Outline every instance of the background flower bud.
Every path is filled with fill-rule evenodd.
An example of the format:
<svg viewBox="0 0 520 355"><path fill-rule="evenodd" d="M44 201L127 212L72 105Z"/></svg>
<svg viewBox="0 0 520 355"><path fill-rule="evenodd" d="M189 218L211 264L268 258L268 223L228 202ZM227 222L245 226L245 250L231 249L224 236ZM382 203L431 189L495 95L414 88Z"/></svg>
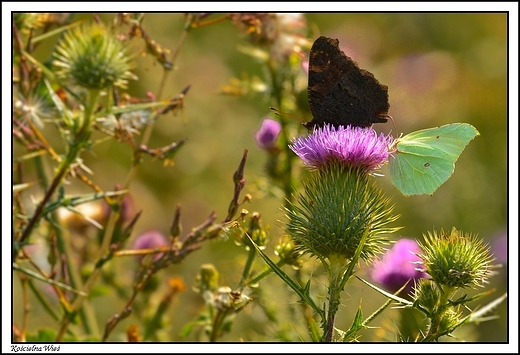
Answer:
<svg viewBox="0 0 520 355"><path fill-rule="evenodd" d="M137 250L144 249L154 249L162 247L168 246L169 244L166 238L163 234L156 230L152 230L144 233L137 237L133 245L133 249ZM156 253L153 257L154 261L158 260L164 253ZM142 260L144 256L142 255L137 255L138 260Z"/></svg>
<svg viewBox="0 0 520 355"><path fill-rule="evenodd" d="M462 287L481 286L488 281L486 279L494 273L491 269L491 262L494 260L491 254L488 246L483 244L483 241L476 236L468 233L464 233L453 228L450 233L442 230L438 233L434 232L424 236L425 240L420 246L423 252L420 255L424 269L436 283L450 287Z"/></svg>
<svg viewBox="0 0 520 355"><path fill-rule="evenodd" d="M271 150L276 148L276 142L279 135L281 131L281 124L277 121L269 118L265 118L262 122L260 129L256 132L255 137L256 142L259 147L265 150Z"/></svg>
<svg viewBox="0 0 520 355"><path fill-rule="evenodd" d="M408 282L407 286L402 293L409 293L418 279L427 277L427 274L420 270L418 263L421 259L417 254L420 250L416 241L412 239L401 239L395 243L393 247L385 253L382 259L374 263L372 271L372 278L377 282L384 286L388 291L395 292Z"/></svg>
<svg viewBox="0 0 520 355"><path fill-rule="evenodd" d="M131 56L127 54L125 45L101 25L95 24L72 29L67 32L60 41L54 54L55 59L52 64L58 68L57 75L68 80L72 80L74 84L89 89L104 89L113 86L125 87L128 79L137 79L130 71L131 67Z"/></svg>

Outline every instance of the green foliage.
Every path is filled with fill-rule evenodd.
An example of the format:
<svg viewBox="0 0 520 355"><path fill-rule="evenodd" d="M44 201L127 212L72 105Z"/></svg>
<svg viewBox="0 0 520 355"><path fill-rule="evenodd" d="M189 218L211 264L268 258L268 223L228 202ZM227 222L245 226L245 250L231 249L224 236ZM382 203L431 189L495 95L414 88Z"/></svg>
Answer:
<svg viewBox="0 0 520 355"><path fill-rule="evenodd" d="M52 343L54 340L56 335L56 331L52 329L44 328L42 328L37 331L37 333L33 335L29 334L27 336L27 342L32 343L30 342L41 343Z"/></svg>

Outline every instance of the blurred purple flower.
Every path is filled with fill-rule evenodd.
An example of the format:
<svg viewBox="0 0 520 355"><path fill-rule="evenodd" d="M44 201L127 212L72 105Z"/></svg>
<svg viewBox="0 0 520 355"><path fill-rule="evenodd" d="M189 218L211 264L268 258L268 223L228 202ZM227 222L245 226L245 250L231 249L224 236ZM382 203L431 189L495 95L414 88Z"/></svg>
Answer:
<svg viewBox="0 0 520 355"><path fill-rule="evenodd" d="M390 135L386 136L383 134L378 135L376 131L371 128L366 128L346 126L347 127L340 126L336 128L330 125L325 125L324 127L316 129L306 137L299 137L289 146L302 160L307 165L314 168L325 166L331 162L336 162L355 167L361 167L368 171L372 171L378 169L383 163L387 161L389 154L388 146L392 143L393 139Z"/></svg>
<svg viewBox="0 0 520 355"><path fill-rule="evenodd" d="M428 275L420 270L418 263L422 259L416 254L422 251L414 239L402 239L395 243L391 250L387 251L382 260L374 262L372 276L373 280L379 283L391 292L395 292L405 284L408 280L412 279L403 291L406 294L410 292L414 284L418 279L427 277Z"/></svg>
<svg viewBox="0 0 520 355"><path fill-rule="evenodd" d="M508 264L508 239L507 230L504 230L494 235L492 244L491 248L494 257L497 262L504 264Z"/></svg>
<svg viewBox="0 0 520 355"><path fill-rule="evenodd" d="M271 150L276 148L276 141L282 129L281 124L277 121L269 118L265 118L262 123L260 129L256 132L255 137L257 145L261 148L267 150Z"/></svg>
<svg viewBox="0 0 520 355"><path fill-rule="evenodd" d="M309 60L304 60L301 62L301 66L305 73L308 75L309 69Z"/></svg>
<svg viewBox="0 0 520 355"><path fill-rule="evenodd" d="M164 235L158 231L152 230L144 233L137 237L133 245L133 250L149 249L153 249L162 247L170 245L169 243ZM154 255L154 261L158 260L164 253L158 253ZM140 260L145 256L139 255L136 257Z"/></svg>

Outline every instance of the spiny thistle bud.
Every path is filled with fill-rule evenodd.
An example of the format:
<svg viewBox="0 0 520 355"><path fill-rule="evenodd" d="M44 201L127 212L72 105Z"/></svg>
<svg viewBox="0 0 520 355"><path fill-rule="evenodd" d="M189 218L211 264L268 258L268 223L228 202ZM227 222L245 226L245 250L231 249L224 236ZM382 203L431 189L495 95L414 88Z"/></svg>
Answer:
<svg viewBox="0 0 520 355"><path fill-rule="evenodd" d="M484 245L482 240L478 239L476 235L461 232L453 228L451 232L440 231L440 233L434 232L424 236L426 240L420 246L423 251L419 256L421 257L424 270L437 284L452 287L466 287L477 286L482 287L484 283L487 283L487 278L494 273L491 269L491 262L494 260L487 245Z"/></svg>
<svg viewBox="0 0 520 355"><path fill-rule="evenodd" d="M260 221L261 215L257 212L253 212L250 217L250 221L249 234L251 238L257 246L261 247L265 246L268 240L268 236L266 232L265 228L263 228Z"/></svg>
<svg viewBox="0 0 520 355"><path fill-rule="evenodd" d="M84 26L68 31L60 41L54 54L55 59L53 63L58 69L57 75L62 78L72 80L75 84L85 88L101 90L113 86L125 87L128 79L137 79L130 71L132 58L127 53L127 49L124 44L102 26L97 25Z"/></svg>
<svg viewBox="0 0 520 355"><path fill-rule="evenodd" d="M13 13L13 22L17 29L21 32L25 34L29 33L29 31L42 26L40 19L40 14L36 13Z"/></svg>
<svg viewBox="0 0 520 355"><path fill-rule="evenodd" d="M303 263L302 259L300 257L302 253L297 251L294 242L289 238L287 237L280 240L277 244L274 249L274 253L286 264L291 266L296 270L300 269Z"/></svg>
<svg viewBox="0 0 520 355"><path fill-rule="evenodd" d="M16 27L20 32L24 34L28 34L32 30L34 31L35 29L44 27L49 27L53 24L60 25L64 24L70 16L70 13L13 13L13 22Z"/></svg>
<svg viewBox="0 0 520 355"><path fill-rule="evenodd" d="M441 291L439 289L435 284L435 283L430 280L424 278L419 280L414 289L414 293L413 298L415 301L415 303L426 309L431 313L432 313L438 309L440 305L439 303L442 297Z"/></svg>
<svg viewBox="0 0 520 355"><path fill-rule="evenodd" d="M202 294L206 291L214 292L218 289L219 285L219 273L213 264L203 264L200 269L195 281L194 291Z"/></svg>
<svg viewBox="0 0 520 355"><path fill-rule="evenodd" d="M327 168L319 170L310 175L302 184L305 189L305 193L299 195L297 201L287 213L289 220L287 231L296 243L298 250L326 259L332 256L339 256L345 259L349 259L353 257L366 232L366 240L361 254L361 258L368 261L382 252L387 240L382 236L397 230L387 226L398 218L392 214L393 207L388 198L384 196L382 190L369 180L369 176L362 171L333 164Z"/></svg>
<svg viewBox="0 0 520 355"><path fill-rule="evenodd" d="M460 322L462 318L462 314L459 312L454 308L449 308L445 309L440 318L440 322L439 329L441 333L446 332L451 332L452 329L456 328L456 327Z"/></svg>
<svg viewBox="0 0 520 355"><path fill-rule="evenodd" d="M252 247L251 242L249 238L260 248L264 248L268 241L268 234L265 228L261 224L261 216L259 212L254 212L250 214L249 227L245 233L239 237L241 239L237 241L237 245L245 244L247 251Z"/></svg>
<svg viewBox="0 0 520 355"><path fill-rule="evenodd" d="M448 297L449 296L437 283L430 279L423 278L419 281L414 290L414 306L426 313L429 323L426 337L427 341L433 341L444 335L449 334L459 326L463 316L460 310L460 305L451 304Z"/></svg>
<svg viewBox="0 0 520 355"><path fill-rule="evenodd" d="M376 169L388 159L388 146L392 140L389 136L379 135L371 128L365 129L357 127L335 127L327 125L314 131L309 136L295 140L290 147L310 168L317 169L301 182L305 192L296 197L296 201L287 212L289 220L287 231L300 250L323 259L335 260L350 259L354 256L359 245L364 241L360 257L366 261L381 253L387 241L383 236L398 230L387 226L399 217L392 214L393 207L380 188L371 181L369 174Z"/></svg>

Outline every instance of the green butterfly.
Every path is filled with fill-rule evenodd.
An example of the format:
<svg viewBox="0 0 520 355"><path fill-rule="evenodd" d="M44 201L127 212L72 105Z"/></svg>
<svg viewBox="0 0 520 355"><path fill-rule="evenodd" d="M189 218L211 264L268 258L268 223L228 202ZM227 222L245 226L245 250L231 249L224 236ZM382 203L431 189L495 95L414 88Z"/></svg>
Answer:
<svg viewBox="0 0 520 355"><path fill-rule="evenodd" d="M469 142L480 134L472 125L464 123L455 123L442 126L416 131L396 140L395 145L396 151L390 159L389 166L390 176L393 183L405 196L425 194L432 194L453 174L456 161Z"/></svg>

